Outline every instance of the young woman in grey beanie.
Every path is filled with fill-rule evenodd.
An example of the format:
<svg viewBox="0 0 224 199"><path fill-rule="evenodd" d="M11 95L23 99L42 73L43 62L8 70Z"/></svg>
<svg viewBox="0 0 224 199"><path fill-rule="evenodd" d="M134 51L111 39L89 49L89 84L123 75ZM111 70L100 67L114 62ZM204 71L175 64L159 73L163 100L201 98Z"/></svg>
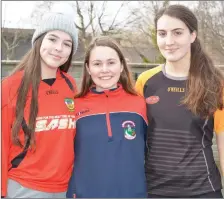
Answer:
<svg viewBox="0 0 224 199"><path fill-rule="evenodd" d="M69 177L70 179L74 159L73 144L75 124L74 113L74 104L73 97L77 91L74 79L67 73L71 65L72 55L76 52L78 44L78 34L73 20L74 17L72 8L67 4L62 5L56 4L52 12L46 14L38 27L33 34L32 43L32 47L12 73L2 81L2 168L2 188L1 193L2 197L17 198L65 198Z"/></svg>

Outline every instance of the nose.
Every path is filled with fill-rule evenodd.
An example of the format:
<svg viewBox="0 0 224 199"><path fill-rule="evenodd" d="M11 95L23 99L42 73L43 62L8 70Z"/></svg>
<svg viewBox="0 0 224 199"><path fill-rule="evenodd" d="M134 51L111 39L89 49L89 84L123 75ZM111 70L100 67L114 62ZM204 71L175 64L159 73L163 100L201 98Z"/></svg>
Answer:
<svg viewBox="0 0 224 199"><path fill-rule="evenodd" d="M58 51L62 51L62 43L58 42L59 43L56 43L55 49Z"/></svg>
<svg viewBox="0 0 224 199"><path fill-rule="evenodd" d="M174 43L173 35L171 34L167 34L166 40L166 44L169 45L175 44Z"/></svg>
<svg viewBox="0 0 224 199"><path fill-rule="evenodd" d="M108 72L108 67L106 63L105 62L102 66L102 71L104 72Z"/></svg>

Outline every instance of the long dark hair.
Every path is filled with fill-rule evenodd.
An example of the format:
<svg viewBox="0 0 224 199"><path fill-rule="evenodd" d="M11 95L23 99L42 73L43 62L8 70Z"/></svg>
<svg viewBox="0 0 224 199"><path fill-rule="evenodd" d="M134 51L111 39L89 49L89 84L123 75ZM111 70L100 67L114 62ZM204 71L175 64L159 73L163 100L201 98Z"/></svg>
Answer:
<svg viewBox="0 0 224 199"><path fill-rule="evenodd" d="M220 69L214 66L212 59L208 56L202 48L198 36L191 45L191 57L190 64L189 75L188 79L186 83L186 94L182 102L184 104L196 115L200 116L204 118L214 114L217 109L223 109L223 98L224 78L223 74ZM157 31L157 23L160 17L167 15L171 17L175 17L185 23L191 34L194 31L198 32L198 23L197 19L191 10L186 7L182 5L171 5L166 8L161 9L156 16L154 20L155 26Z"/></svg>
<svg viewBox="0 0 224 199"><path fill-rule="evenodd" d="M85 96L89 91L90 87L94 84L87 70L86 65L89 66L89 61L91 53L94 48L98 46L104 46L109 47L115 50L117 53L119 57L120 61L124 68L121 74L119 81L126 92L133 95L137 95L137 92L135 91L133 78L131 74L130 70L127 64L124 56L119 46L114 39L111 38L107 36L101 36L94 39L93 39L88 48L86 52L84 61L83 74L81 86L81 90L80 91L75 97L76 98Z"/></svg>
<svg viewBox="0 0 224 199"><path fill-rule="evenodd" d="M12 75L19 71L23 70L24 72L22 79L17 91L17 100L16 105L15 120L12 127L12 139L14 144L19 146L23 148L29 139L29 145L33 148L35 148L35 127L36 119L38 112L38 92L39 86L41 79L41 66L40 49L43 39L46 33L38 38L34 44L33 48L28 51L14 70L12 71L11 75ZM25 142L26 143L22 144L19 138L19 133L24 115L24 109L26 105L27 101L27 96L30 89L32 94L30 106L29 120L27 121L28 131L24 132L25 134ZM69 58L66 63L59 67L61 71L67 72L71 64L73 49Z"/></svg>

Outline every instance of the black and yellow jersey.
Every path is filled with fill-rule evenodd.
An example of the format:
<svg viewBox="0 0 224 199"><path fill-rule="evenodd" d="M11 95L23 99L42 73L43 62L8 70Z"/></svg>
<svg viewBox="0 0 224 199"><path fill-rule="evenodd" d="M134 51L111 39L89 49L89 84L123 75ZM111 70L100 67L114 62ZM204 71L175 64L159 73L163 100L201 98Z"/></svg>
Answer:
<svg viewBox="0 0 224 199"><path fill-rule="evenodd" d="M170 76L165 73L164 66L161 65L144 72L138 77L136 84L136 88L139 93L144 96L147 104L147 114L149 122L147 144L148 149L146 155L145 164L148 188L148 193L158 195L175 197L199 195L221 189L221 177L213 157L212 144L213 132L220 133L224 133L224 110L217 110L213 116L205 120L195 116L186 106L180 103L185 94L185 89L187 77L179 78Z"/></svg>

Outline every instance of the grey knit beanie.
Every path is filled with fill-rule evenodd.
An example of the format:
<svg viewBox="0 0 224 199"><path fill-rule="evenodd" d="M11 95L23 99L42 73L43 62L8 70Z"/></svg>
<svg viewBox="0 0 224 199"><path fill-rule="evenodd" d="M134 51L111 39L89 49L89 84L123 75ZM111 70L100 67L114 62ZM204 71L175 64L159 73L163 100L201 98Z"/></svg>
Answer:
<svg viewBox="0 0 224 199"><path fill-rule="evenodd" d="M48 13L43 16L42 20L39 25L36 29L33 35L32 40L32 45L33 47L34 43L38 37L45 33L49 31L55 30L59 30L63 31L67 33L72 37L73 43L73 47L74 53L76 52L78 45L78 33L75 24L74 20L75 16L74 12L71 6L66 3L56 3L52 8L52 10Z"/></svg>

